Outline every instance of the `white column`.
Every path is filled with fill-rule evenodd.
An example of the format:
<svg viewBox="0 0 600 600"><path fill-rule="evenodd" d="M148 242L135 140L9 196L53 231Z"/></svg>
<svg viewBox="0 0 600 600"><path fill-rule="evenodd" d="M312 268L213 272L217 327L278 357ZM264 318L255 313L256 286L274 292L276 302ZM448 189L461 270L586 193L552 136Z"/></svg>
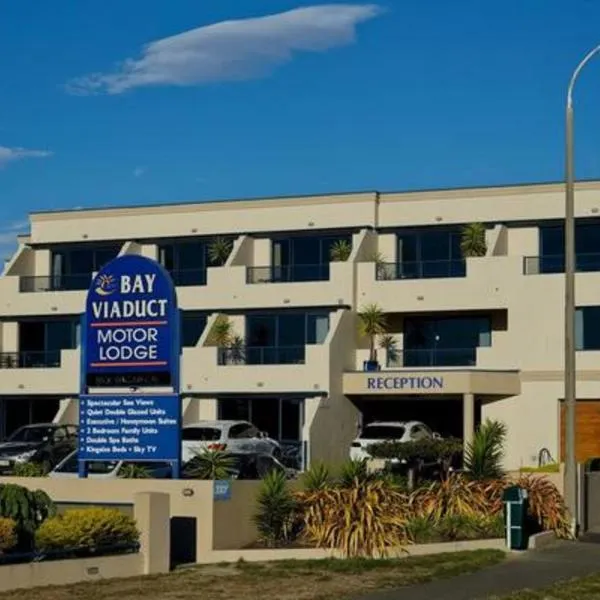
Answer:
<svg viewBox="0 0 600 600"><path fill-rule="evenodd" d="M466 450L469 444L472 442L475 428L475 399L473 393L467 393L463 395L463 449Z"/></svg>

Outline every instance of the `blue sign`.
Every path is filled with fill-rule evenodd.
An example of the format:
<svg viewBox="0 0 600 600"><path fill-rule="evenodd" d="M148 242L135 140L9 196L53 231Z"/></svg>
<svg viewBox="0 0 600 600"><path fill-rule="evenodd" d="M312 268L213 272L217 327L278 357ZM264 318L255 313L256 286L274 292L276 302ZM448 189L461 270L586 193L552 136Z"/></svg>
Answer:
<svg viewBox="0 0 600 600"><path fill-rule="evenodd" d="M139 255L126 255L117 258L103 267L95 278L87 295L84 332L86 349L83 367L84 382L88 387L176 386L179 357L178 337L179 319L175 288L168 272L156 261Z"/></svg>
<svg viewBox="0 0 600 600"><path fill-rule="evenodd" d="M213 499L216 501L223 501L230 500L232 495L231 484L231 480L215 480L213 488Z"/></svg>
<svg viewBox="0 0 600 600"><path fill-rule="evenodd" d="M83 461L110 460L179 462L181 449L180 435L181 402L178 394L150 395L104 395L82 395L79 400L79 445L78 460Z"/></svg>
<svg viewBox="0 0 600 600"><path fill-rule="evenodd" d="M367 377L367 389L374 390L430 390L443 389L444 382L442 377L430 376L400 376L388 377L380 376L378 377Z"/></svg>

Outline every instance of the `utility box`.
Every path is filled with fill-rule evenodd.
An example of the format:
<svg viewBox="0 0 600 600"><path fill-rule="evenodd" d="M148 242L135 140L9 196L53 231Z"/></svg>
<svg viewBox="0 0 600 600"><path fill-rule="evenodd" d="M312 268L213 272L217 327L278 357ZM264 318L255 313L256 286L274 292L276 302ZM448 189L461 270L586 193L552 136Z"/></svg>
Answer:
<svg viewBox="0 0 600 600"><path fill-rule="evenodd" d="M526 490L518 486L512 486L505 489L503 493L502 499L504 507L505 531L505 536L507 547L512 550L523 550L527 549L528 543L528 534L527 530L528 516L528 494Z"/></svg>

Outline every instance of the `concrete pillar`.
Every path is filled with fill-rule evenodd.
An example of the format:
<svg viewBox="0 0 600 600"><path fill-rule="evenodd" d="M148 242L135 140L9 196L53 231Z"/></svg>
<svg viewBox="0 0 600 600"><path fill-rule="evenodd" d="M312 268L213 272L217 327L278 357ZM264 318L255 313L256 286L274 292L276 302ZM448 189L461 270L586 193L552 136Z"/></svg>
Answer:
<svg viewBox="0 0 600 600"><path fill-rule="evenodd" d="M140 535L140 551L143 563L143 574L169 573L170 569L170 498L168 494L155 492L141 492L134 495L134 516Z"/></svg>
<svg viewBox="0 0 600 600"><path fill-rule="evenodd" d="M470 393L463 394L463 449L466 450L469 444L472 442L475 429L475 400L474 395Z"/></svg>

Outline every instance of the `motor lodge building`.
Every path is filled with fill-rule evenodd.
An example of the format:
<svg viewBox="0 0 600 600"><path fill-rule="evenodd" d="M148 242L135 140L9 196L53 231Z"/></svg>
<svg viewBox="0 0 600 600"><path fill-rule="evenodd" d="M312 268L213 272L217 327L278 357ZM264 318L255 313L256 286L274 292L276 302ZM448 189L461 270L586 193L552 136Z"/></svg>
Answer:
<svg viewBox="0 0 600 600"><path fill-rule="evenodd" d="M171 274L176 286L182 322L181 392L184 424L203 419L247 419L300 455L304 464L315 459L344 460L359 426L374 420L420 420L442 435L470 439L480 419L500 419L508 425L506 467L535 466L542 452L558 461L562 457L563 411L564 185L542 185L394 193L363 193L35 213L30 216L30 233L19 237L18 249L5 265L0 282L0 435L6 435L22 424L41 422L77 423L80 368L80 318L90 282L102 265L121 254L138 254L158 260ZM577 453L580 460L600 453L600 182L584 182L577 184ZM393 344L377 350L378 371L366 370L370 341L359 336L357 312L374 303L384 310ZM463 258L460 249L461 228L474 221L486 224L486 256ZM219 315L227 315L237 341L235 346L219 347L211 333Z"/></svg>

